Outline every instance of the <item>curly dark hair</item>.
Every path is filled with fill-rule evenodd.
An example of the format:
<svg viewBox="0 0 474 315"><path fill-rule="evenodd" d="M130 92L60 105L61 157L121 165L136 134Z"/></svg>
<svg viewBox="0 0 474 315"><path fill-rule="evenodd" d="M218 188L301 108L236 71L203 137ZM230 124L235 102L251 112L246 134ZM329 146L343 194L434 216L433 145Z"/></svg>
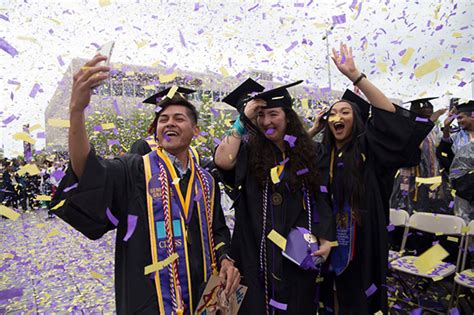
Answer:
<svg viewBox="0 0 474 315"><path fill-rule="evenodd" d="M296 112L292 109L283 108L288 122L286 128L286 134L296 137L295 145L292 149L286 140L284 152L289 161L285 169L290 175L289 187L293 191L300 189L303 183L312 194L320 189L320 178L317 163L316 149L311 150L315 145L303 126L302 122ZM263 132L257 132L256 134L249 137L249 155L250 171L256 178L262 190L271 170L277 164L273 143L264 136ZM297 175L297 171L301 170L307 168L309 171L301 175Z"/></svg>

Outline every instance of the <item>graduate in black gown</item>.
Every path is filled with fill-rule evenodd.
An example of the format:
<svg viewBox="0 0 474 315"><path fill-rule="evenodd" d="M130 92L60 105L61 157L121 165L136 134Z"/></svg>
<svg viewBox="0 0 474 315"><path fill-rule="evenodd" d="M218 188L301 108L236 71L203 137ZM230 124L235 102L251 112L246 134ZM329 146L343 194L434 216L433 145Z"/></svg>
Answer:
<svg viewBox="0 0 474 315"><path fill-rule="evenodd" d="M330 241L334 241L335 233L324 173L319 166L325 164L320 158L327 156L321 152L322 147L311 140L304 129L299 117L292 108L292 100L286 88L292 84L261 93L251 98L248 95L253 92L262 92L263 86L249 79L222 100L238 108L240 115L229 133L216 150L215 157L215 165L222 171L227 183L236 189L235 208L235 227L232 240L231 253L243 275L242 283L249 288L240 310L240 314L315 314L318 307L318 272L315 268L311 255L327 258L330 251ZM312 269L306 269L283 257L281 248L269 238L270 233L276 232L285 239L295 227L304 228L319 238L319 251L307 252Z"/></svg>
<svg viewBox="0 0 474 315"><path fill-rule="evenodd" d="M325 277L328 292L335 287L337 299L334 307L326 304L326 310L340 314L373 314L380 311L388 315L386 280L388 259L387 228L389 221L389 200L393 185L394 176L398 168L418 165L420 161L420 144L433 127L433 123L428 119L418 119L414 113L393 105L388 98L369 81L355 66L351 49L341 43L340 53L334 49L332 58L337 68L367 97L371 104L347 90L342 99L331 106L326 117L323 143L327 146L327 151L330 155L330 188L336 221L337 246L332 248L330 258L331 268L336 275L334 280ZM372 110L369 118L370 104Z"/></svg>
<svg viewBox="0 0 474 315"><path fill-rule="evenodd" d="M50 207L62 219L90 239L97 239L110 230L117 228L115 271L116 310L118 314L191 314L198 303L204 283L210 275L220 269L219 275L227 279L226 290L228 294L236 289L241 276L228 255L230 235L225 223L219 200L219 190L209 173L199 166L189 149L191 138L198 133L196 108L178 91L174 94L168 90L164 92L165 96L158 104L162 109L155 115L155 134L160 147L144 156L133 154L111 160L104 160L97 156L89 143L84 123L84 110L90 101L91 87L108 77L109 67L96 65L107 58L99 55L87 63L74 77L70 106L69 150L71 164Z"/></svg>

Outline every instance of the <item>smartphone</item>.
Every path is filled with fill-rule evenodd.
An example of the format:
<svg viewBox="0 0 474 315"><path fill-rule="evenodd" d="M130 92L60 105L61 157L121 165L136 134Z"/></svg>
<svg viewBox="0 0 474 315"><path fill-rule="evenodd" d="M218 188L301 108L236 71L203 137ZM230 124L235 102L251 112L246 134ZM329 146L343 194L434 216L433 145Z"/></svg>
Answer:
<svg viewBox="0 0 474 315"><path fill-rule="evenodd" d="M109 66L110 64L110 60L111 56L115 43L114 41L109 41L97 49L97 53L95 54L99 54L107 57L107 60L99 62L96 66ZM100 90L103 85L105 81L95 84L92 88L94 94L101 94Z"/></svg>
<svg viewBox="0 0 474 315"><path fill-rule="evenodd" d="M110 62L111 55L114 47L115 43L114 41L109 41L103 45L97 50L97 54L99 54L107 57L107 60L103 61L102 61L97 65L102 66L109 66Z"/></svg>

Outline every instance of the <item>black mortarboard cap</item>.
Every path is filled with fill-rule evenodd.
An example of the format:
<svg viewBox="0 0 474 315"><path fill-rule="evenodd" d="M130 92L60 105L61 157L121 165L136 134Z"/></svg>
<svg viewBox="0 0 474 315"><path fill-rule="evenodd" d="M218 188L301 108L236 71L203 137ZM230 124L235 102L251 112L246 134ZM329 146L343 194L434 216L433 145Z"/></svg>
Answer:
<svg viewBox="0 0 474 315"><path fill-rule="evenodd" d="M361 118L364 123L368 120L370 111L370 108L371 104L355 93L350 90L346 89L341 99L342 101L344 100L349 101L358 105L358 109L361 116Z"/></svg>
<svg viewBox="0 0 474 315"><path fill-rule="evenodd" d="M171 98L167 97L167 95L172 88L173 87L169 87L149 97L143 101L143 103L152 104L156 105L157 109L155 112L159 111L168 105L173 104L177 105L178 104L186 106L194 106L187 100L187 95L197 91L187 88L183 87L179 87Z"/></svg>
<svg viewBox="0 0 474 315"><path fill-rule="evenodd" d="M292 107L292 99L287 89L288 88L302 83L304 80L298 80L298 81L288 84L269 90L263 92L256 95L251 98L254 99L261 99L265 100L267 104L264 108L273 108L277 107L290 108Z"/></svg>
<svg viewBox="0 0 474 315"><path fill-rule="evenodd" d="M460 112L474 112L474 100L469 100L468 102L460 103L459 102L456 106L457 111ZM474 117L474 116L472 116L470 117Z"/></svg>
<svg viewBox="0 0 474 315"><path fill-rule="evenodd" d="M427 97L425 98L421 98L406 102L404 104L410 103L410 111L414 111L416 112L422 109L429 108L429 109L433 109L434 108L432 103L430 101L439 98L437 97Z"/></svg>
<svg viewBox="0 0 474 315"><path fill-rule="evenodd" d="M252 98L250 95L253 93L260 92L264 90L264 86L261 85L249 77L247 80L242 83L235 89L222 99L222 101L232 106L241 112L243 107L244 103Z"/></svg>

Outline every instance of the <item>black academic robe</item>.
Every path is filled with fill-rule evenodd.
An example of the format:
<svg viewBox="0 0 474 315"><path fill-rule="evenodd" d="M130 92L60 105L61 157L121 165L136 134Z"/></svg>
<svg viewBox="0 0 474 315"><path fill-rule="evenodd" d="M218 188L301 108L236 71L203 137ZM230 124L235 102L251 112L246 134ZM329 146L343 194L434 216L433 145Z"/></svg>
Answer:
<svg viewBox="0 0 474 315"><path fill-rule="evenodd" d="M259 255L263 221L262 200L263 193L250 169L248 164L249 154L247 143L242 143L237 158L237 163L233 171L221 171L228 185L233 186L237 190L235 204L235 226L231 246L231 256L235 259L242 276L241 284L248 286L248 290L240 309L239 314L265 314L265 304L263 276L260 271ZM316 282L317 272L300 269L297 265L282 256L280 248L266 237L269 290L269 298L281 303L287 304L287 311L274 310L278 314L315 314L318 304L314 301L317 297L317 286ZM273 229L286 238L293 227L308 227L308 213L303 207L303 194L301 189L292 192L289 187L289 177L297 174L290 175L286 167L281 183L273 184L269 178L269 191L267 217L266 235ZM312 231L316 236L329 240L335 240L335 227L327 193L316 192L316 196L312 204L312 211L319 214L319 223L313 223ZM278 206L270 207L271 203L270 195L275 191L282 195L283 202ZM283 158L280 150L274 146L275 155L277 163L281 162ZM318 156L328 157L319 152L323 148L319 145L315 144ZM327 185L323 178L321 185ZM322 165L328 165L320 161Z"/></svg>
<svg viewBox="0 0 474 315"><path fill-rule="evenodd" d="M395 113L372 107L372 117L367 121L364 133L358 139L361 152L365 157L361 167L364 193L360 208L358 211L359 221L356 225L355 248L355 254L349 265L335 280L340 314L352 314L356 315L373 314L380 311L388 315L386 280L388 265L388 248L389 200L393 187L394 175L399 168L419 165L421 155L420 144L434 126L432 122L417 122L415 114L396 106ZM340 158L336 152L333 166L334 178L340 177L339 172L343 172L343 168L337 166ZM328 277L325 286L326 293L332 292L334 280ZM374 284L377 290L371 294L366 292ZM332 302L331 298L325 301L329 307ZM331 192L338 188L333 186ZM338 185L334 180L332 185ZM328 153L333 148L328 148Z"/></svg>
<svg viewBox="0 0 474 315"><path fill-rule="evenodd" d="M115 286L117 314L158 314L158 305L154 280L148 275L144 275L144 268L152 263L150 245L149 228L146 201L146 186L143 160L141 156L133 154L111 160L103 160L95 155L94 149L90 150L87 160L85 171L79 182L78 187L65 193L64 189L79 181L69 166L50 207L54 207L60 200L66 200L64 205L54 212L59 217L90 239L98 239L107 232L115 228L106 215L106 209L110 208L111 212L119 221L117 228L115 259ZM215 253L218 259L229 252L230 236L220 204L220 193L216 184L213 223L213 228L215 244L226 243ZM188 247L188 259L190 260L193 296L198 296L193 299L195 307L199 301L200 293L203 289L203 282L208 279L203 279L202 252L201 247L193 245ZM192 217L188 227L188 232L191 236L192 244L201 244L199 228L195 204ZM129 214L138 216L137 224L134 233L127 242L122 241L127 231L127 218ZM182 178L180 184L186 185L186 178Z"/></svg>
<svg viewBox="0 0 474 315"><path fill-rule="evenodd" d="M447 141L443 139L442 139L436 149L436 154L441 166L444 168L445 172L449 173L449 169L453 160L455 155L454 154L452 150L453 141Z"/></svg>

